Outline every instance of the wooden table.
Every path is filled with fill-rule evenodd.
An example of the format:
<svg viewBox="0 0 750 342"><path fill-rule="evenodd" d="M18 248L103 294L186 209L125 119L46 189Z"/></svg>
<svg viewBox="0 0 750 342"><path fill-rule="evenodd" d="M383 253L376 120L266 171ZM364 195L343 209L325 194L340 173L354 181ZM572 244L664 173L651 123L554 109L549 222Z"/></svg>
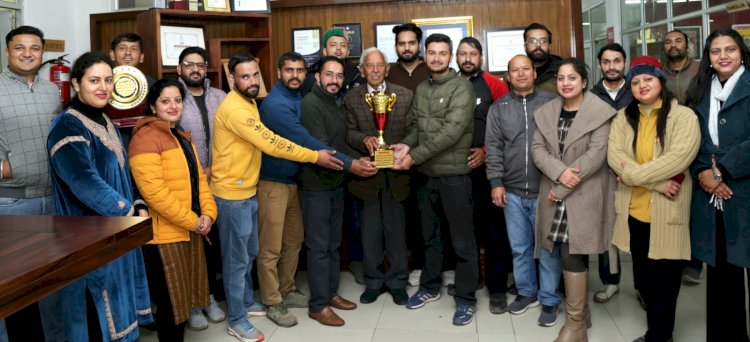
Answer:
<svg viewBox="0 0 750 342"><path fill-rule="evenodd" d="M138 217L72 217L50 216L0 216L0 318L4 318L70 283L79 277L121 256L152 239L151 219Z"/></svg>

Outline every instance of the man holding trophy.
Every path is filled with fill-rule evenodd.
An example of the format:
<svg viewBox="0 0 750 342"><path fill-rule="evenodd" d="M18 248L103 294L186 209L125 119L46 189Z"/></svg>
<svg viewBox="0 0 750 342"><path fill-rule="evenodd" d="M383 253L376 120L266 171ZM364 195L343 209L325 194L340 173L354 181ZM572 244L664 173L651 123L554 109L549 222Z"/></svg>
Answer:
<svg viewBox="0 0 750 342"><path fill-rule="evenodd" d="M360 60L360 71L367 84L350 90L345 97L344 102L347 112L347 142L364 156L372 157L380 171L376 175L365 178L355 178L349 182L349 191L364 201L362 240L364 251L364 269L366 289L360 297L360 303L367 304L375 302L379 295L387 291L391 293L395 304L404 305L408 299L405 289L407 284L408 272L405 229L405 216L403 202L410 192L408 171L391 171L394 161L393 150L388 148L388 144L400 143L412 123L411 117L408 113L414 94L404 87L385 81L388 71L388 63L382 51L372 47L363 51ZM383 262L385 254L388 260L388 270L384 272Z"/></svg>

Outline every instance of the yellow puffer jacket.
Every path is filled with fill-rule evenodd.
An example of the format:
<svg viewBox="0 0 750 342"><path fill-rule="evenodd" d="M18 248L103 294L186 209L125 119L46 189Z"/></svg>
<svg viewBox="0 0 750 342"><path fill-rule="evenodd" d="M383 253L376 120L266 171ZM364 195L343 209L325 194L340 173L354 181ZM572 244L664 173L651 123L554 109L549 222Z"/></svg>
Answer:
<svg viewBox="0 0 750 342"><path fill-rule="evenodd" d="M149 213L153 220L153 239L148 244L162 244L190 240L190 233L198 224L198 216L191 209L191 183L187 161L177 139L171 132L168 122L154 117L145 117L136 122L129 148L129 164L138 189L149 207ZM217 208L193 144L193 152L199 167L199 200L202 214L209 216L215 221L217 216ZM178 132L189 140L189 134Z"/></svg>

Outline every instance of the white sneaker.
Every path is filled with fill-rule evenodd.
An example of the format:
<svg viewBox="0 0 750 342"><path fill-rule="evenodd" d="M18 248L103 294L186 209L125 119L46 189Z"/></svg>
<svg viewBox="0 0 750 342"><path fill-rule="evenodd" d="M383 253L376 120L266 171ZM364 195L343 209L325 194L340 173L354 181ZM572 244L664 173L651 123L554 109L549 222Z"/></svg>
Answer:
<svg viewBox="0 0 750 342"><path fill-rule="evenodd" d="M450 271L446 271L442 272L442 279L443 285L444 287L448 287L450 285L454 285L455 283L455 271L453 270L448 270Z"/></svg>
<svg viewBox="0 0 750 342"><path fill-rule="evenodd" d="M191 311L187 327L190 330L198 331L199 330L203 330L208 328L208 322L201 309L197 308L193 308Z"/></svg>
<svg viewBox="0 0 750 342"><path fill-rule="evenodd" d="M594 296L594 301L600 303L606 303L610 301L614 295L619 294L619 286L614 284L609 284L604 286L601 290L597 291Z"/></svg>
<svg viewBox="0 0 750 342"><path fill-rule="evenodd" d="M264 305L260 303L256 302L254 302L250 307L247 314L248 317L253 317L266 316L266 309Z"/></svg>
<svg viewBox="0 0 750 342"><path fill-rule="evenodd" d="M423 271L420 269L416 269L412 271L411 271L408 278L408 282L410 286L419 286L420 284L421 272Z"/></svg>
<svg viewBox="0 0 750 342"><path fill-rule="evenodd" d="M224 321L226 317L225 312L220 308L213 295L210 295L210 305L203 309L207 317L207 320L212 323L216 323Z"/></svg>

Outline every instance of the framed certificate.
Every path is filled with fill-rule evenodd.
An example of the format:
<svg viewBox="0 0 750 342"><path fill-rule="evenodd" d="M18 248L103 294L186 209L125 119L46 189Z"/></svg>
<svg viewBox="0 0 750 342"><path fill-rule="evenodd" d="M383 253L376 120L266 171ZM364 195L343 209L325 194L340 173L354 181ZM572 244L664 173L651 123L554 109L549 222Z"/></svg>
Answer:
<svg viewBox="0 0 750 342"><path fill-rule="evenodd" d="M205 11L226 12L230 12L230 9L229 0L203 0L204 7Z"/></svg>
<svg viewBox="0 0 750 342"><path fill-rule="evenodd" d="M269 0L231 0L231 8L233 12L261 13L270 13L271 9Z"/></svg>
<svg viewBox="0 0 750 342"><path fill-rule="evenodd" d="M357 57L361 56L362 49L361 28L361 23L340 23L338 24L333 24L333 27L339 27L343 29L345 33L349 38L349 57Z"/></svg>
<svg viewBox="0 0 750 342"><path fill-rule="evenodd" d="M186 47L198 46L204 48L206 47L205 43L203 27L187 27L162 25L160 28L161 44L161 51L162 65L167 66L177 66L180 54Z"/></svg>
<svg viewBox="0 0 750 342"><path fill-rule="evenodd" d="M487 71L492 72L503 72L507 71L507 65L511 58L519 54L526 55L523 37L524 28L517 29L487 29L485 46L486 55Z"/></svg>
<svg viewBox="0 0 750 342"><path fill-rule="evenodd" d="M449 17L439 18L413 19L412 22L421 28L423 32L423 36L421 42L422 56L425 56L425 42L426 38L435 33L441 33L446 35L451 38L453 45L453 55L455 55L460 41L463 37L473 36L473 16L464 16L462 17ZM449 66L455 70L459 70L454 56Z"/></svg>
<svg viewBox="0 0 750 342"><path fill-rule="evenodd" d="M396 36L392 31L394 27L403 24L400 22L381 22L377 23L374 23L375 40L374 45L376 47L384 53L389 63L395 63L398 58L395 48L396 40Z"/></svg>
<svg viewBox="0 0 750 342"><path fill-rule="evenodd" d="M306 69L308 68L322 58L321 41L321 27L311 27L309 28L296 28L292 29L292 50L304 56Z"/></svg>

